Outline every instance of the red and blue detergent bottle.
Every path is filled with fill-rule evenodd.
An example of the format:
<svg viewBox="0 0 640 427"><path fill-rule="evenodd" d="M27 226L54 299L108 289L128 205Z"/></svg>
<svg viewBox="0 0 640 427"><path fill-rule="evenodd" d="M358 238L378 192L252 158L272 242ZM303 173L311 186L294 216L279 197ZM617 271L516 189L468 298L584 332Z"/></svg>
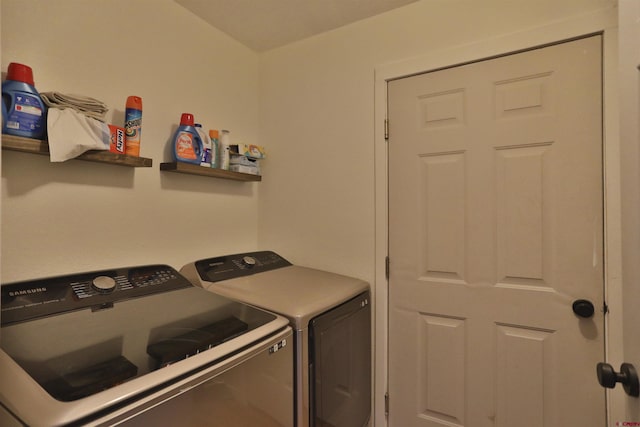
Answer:
<svg viewBox="0 0 640 427"><path fill-rule="evenodd" d="M30 66L17 63L9 63L6 81L2 82L2 94L3 110L2 133L29 138L44 139L46 134L46 118L47 108L34 86L33 72Z"/></svg>
<svg viewBox="0 0 640 427"><path fill-rule="evenodd" d="M194 125L194 118L192 114L186 113L182 113L180 124L175 134L173 140L173 153L176 161L190 163L200 165L203 146L201 139Z"/></svg>

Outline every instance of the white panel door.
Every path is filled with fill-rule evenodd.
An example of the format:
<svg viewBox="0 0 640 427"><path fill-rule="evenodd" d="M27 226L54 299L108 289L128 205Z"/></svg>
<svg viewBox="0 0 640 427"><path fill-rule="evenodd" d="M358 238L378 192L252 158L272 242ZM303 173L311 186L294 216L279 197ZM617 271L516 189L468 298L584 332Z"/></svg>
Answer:
<svg viewBox="0 0 640 427"><path fill-rule="evenodd" d="M390 260L389 297L389 423L392 427L483 426L517 427L605 426L605 392L596 381L595 365L604 358L603 267L603 217L601 36L592 37L389 82L389 252ZM578 317L571 308L574 300L589 300L596 309L592 317Z"/></svg>

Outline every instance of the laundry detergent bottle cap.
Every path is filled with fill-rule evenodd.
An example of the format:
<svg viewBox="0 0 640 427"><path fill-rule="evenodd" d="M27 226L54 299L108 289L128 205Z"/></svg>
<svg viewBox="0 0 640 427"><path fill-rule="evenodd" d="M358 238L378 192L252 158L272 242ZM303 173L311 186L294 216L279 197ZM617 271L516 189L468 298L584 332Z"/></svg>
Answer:
<svg viewBox="0 0 640 427"><path fill-rule="evenodd" d="M32 86L34 86L34 81L32 68L26 65L18 63L10 63L8 67L7 75L6 79L8 80L22 82Z"/></svg>
<svg viewBox="0 0 640 427"><path fill-rule="evenodd" d="M10 63L7 72L7 79L2 84L3 119L2 124L2 133L23 137L39 139L45 139L47 123L46 117L47 113L47 108L34 86L33 72L30 66L17 63Z"/></svg>
<svg viewBox="0 0 640 427"><path fill-rule="evenodd" d="M199 134L194 126L194 119L192 114L188 113L183 113L181 117L180 124L175 133L172 143L173 152L175 160L179 162L183 162L200 165L203 148L203 143Z"/></svg>
<svg viewBox="0 0 640 427"><path fill-rule="evenodd" d="M183 113L181 117L180 124L182 126L194 126L194 118L192 114L188 113Z"/></svg>

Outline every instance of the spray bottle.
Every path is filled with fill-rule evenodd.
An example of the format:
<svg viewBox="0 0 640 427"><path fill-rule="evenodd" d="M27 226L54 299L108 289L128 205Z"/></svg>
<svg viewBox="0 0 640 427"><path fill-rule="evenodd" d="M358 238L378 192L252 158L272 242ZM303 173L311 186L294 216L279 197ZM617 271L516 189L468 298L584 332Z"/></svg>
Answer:
<svg viewBox="0 0 640 427"><path fill-rule="evenodd" d="M125 154L135 156L140 156L141 127L142 115L142 99L137 96L129 96L126 103L125 118Z"/></svg>

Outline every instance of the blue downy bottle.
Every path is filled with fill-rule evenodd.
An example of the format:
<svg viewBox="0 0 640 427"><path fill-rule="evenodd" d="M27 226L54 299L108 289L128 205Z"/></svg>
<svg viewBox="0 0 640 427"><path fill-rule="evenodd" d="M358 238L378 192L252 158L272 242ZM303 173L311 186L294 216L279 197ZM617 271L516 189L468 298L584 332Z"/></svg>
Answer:
<svg viewBox="0 0 640 427"><path fill-rule="evenodd" d="M16 63L9 63L7 78L2 84L3 118L2 132L11 135L45 140L47 124L46 119L47 108L34 86L33 73L32 69L28 66Z"/></svg>
<svg viewBox="0 0 640 427"><path fill-rule="evenodd" d="M194 119L192 114L186 113L182 113L180 124L175 134L173 140L173 153L176 161L190 163L200 165L203 146L201 139L194 125Z"/></svg>

